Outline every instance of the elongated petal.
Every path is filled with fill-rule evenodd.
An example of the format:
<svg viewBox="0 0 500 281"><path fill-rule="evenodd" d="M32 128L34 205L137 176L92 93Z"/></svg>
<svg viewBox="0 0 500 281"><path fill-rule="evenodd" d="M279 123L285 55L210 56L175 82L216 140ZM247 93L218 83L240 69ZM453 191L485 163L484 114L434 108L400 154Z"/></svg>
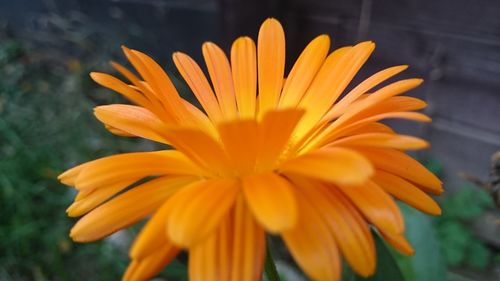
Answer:
<svg viewBox="0 0 500 281"><path fill-rule="evenodd" d="M283 89L279 104L279 108L292 108L296 107L312 81L314 77L323 63L329 50L330 44L330 38L326 35L320 35L310 42L298 58L289 74L285 83Z"/></svg>
<svg viewBox="0 0 500 281"><path fill-rule="evenodd" d="M234 201L240 189L239 184L233 180L215 179L195 183L183 189L171 199L173 205L172 210L168 218L168 234L171 240L176 244L183 247L189 247L209 236L216 228L221 221L227 214L234 203Z"/></svg>
<svg viewBox="0 0 500 281"><path fill-rule="evenodd" d="M309 202L314 202L313 206L322 217L336 241L343 255L354 270L359 274L363 276L368 276L374 273L376 265L376 257L374 249L374 242L368 226L363 220L361 216L353 207L349 208L349 203L347 198L339 192L335 193L330 191L336 187L328 187L321 183L299 177L295 177L291 180L297 185L298 194L305 196Z"/></svg>
<svg viewBox="0 0 500 281"><path fill-rule="evenodd" d="M165 139L160 136L159 134L166 125L152 113L148 110L144 108L130 105L115 104L113 105L99 106L94 109L94 113L99 120L105 124L133 135L163 143L167 143Z"/></svg>
<svg viewBox="0 0 500 281"><path fill-rule="evenodd" d="M260 116L264 116L267 111L275 108L279 100L280 94L282 88L283 82L285 63L285 37L283 29L280 23L275 19L270 18L265 21L259 30L257 51L258 65L259 112Z"/></svg>
<svg viewBox="0 0 500 281"><path fill-rule="evenodd" d="M431 122L431 118L424 114L415 112L390 112L372 116L352 123L345 123L344 126L338 127L331 124L324 130L316 136L305 146L305 150L309 150L324 145L333 141L340 137L362 128L362 127L375 122L386 119L403 119L420 122Z"/></svg>
<svg viewBox="0 0 500 281"><path fill-rule="evenodd" d="M421 79L408 79L404 80L398 81L382 88L369 96L361 102L355 106L350 107L346 112L333 122L331 127L335 128L339 127L353 119L356 116L366 110L391 97L401 94L414 88L420 85L424 81Z"/></svg>
<svg viewBox="0 0 500 281"><path fill-rule="evenodd" d="M441 210L439 206L433 199L418 188L409 182L399 177L389 173L381 170L377 170L372 180L376 183L386 191L398 199L426 213L433 215L441 215Z"/></svg>
<svg viewBox="0 0 500 281"><path fill-rule="evenodd" d="M424 187L426 191L438 194L442 193L443 190L441 181L421 164L417 161L404 153L399 151L386 149L375 149L361 148L357 150L370 160L377 169L380 169L411 181Z"/></svg>
<svg viewBox="0 0 500 281"><path fill-rule="evenodd" d="M338 249L333 236L319 213L313 206L314 202L310 202L301 196L296 196L299 210L297 225L293 229L282 232L282 236L290 252L297 263L312 280L339 280L341 271L341 267Z"/></svg>
<svg viewBox="0 0 500 281"><path fill-rule="evenodd" d="M148 280L153 277L160 273L166 265L172 261L177 255L181 249L169 247L167 244L163 246L158 248L152 253L146 257L142 259L137 260L133 260L127 269L122 279L122 281Z"/></svg>
<svg viewBox="0 0 500 281"><path fill-rule="evenodd" d="M233 227L232 231L233 237L232 253L231 257L232 263L232 269L231 274L232 280L251 281L259 281L262 275L265 251L265 235L264 231L254 218L251 212L244 202L244 201L241 195L235 206L233 218Z"/></svg>
<svg viewBox="0 0 500 281"><path fill-rule="evenodd" d="M415 251L411 245L402 234L398 234L388 233L382 231L380 232L382 236L387 242L401 253L407 255L412 255L416 252Z"/></svg>
<svg viewBox="0 0 500 281"><path fill-rule="evenodd" d="M327 59L304 97L301 101L300 105L308 109L308 113L303 121L305 127L302 129L305 131L311 128L320 120L342 93L362 66L366 61L375 48L375 44L371 42L364 42L352 47L345 47L338 50L331 54Z"/></svg>
<svg viewBox="0 0 500 281"><path fill-rule="evenodd" d="M246 200L257 220L262 225L270 232L274 233L278 233L295 226L297 217L297 211L296 200L292 189L294 188L287 180L272 172L243 178L243 188Z"/></svg>
<svg viewBox="0 0 500 281"><path fill-rule="evenodd" d="M359 135L359 134L374 133L395 134L394 130L388 126L384 124L376 122L372 122L365 124L362 126L360 126L351 130L346 131L342 136Z"/></svg>
<svg viewBox="0 0 500 281"><path fill-rule="evenodd" d="M115 91L121 94L131 101L143 107L148 108L150 105L149 101L143 96L139 93L135 91L126 84L120 80L108 74L95 72L90 73L90 75L93 80L100 85Z"/></svg>
<svg viewBox="0 0 500 281"><path fill-rule="evenodd" d="M230 215L224 219L210 237L192 247L189 254L189 276L190 280L199 280L228 281L232 280L251 281L256 281L261 280L263 267L265 247L265 237L264 232L255 221L249 211L245 206L243 200L238 200Z"/></svg>
<svg viewBox="0 0 500 281"><path fill-rule="evenodd" d="M109 235L142 219L157 209L166 199L183 186L193 181L194 177L163 177L149 181L118 196L112 200L100 206L89 213L79 220L72 229L70 235L75 241L82 242L88 242L97 240Z"/></svg>
<svg viewBox="0 0 500 281"><path fill-rule="evenodd" d="M126 188L139 179L137 178L134 178L118 182L105 187L99 188L92 190L85 195L75 199L75 202L66 210L69 217L77 217L82 215L88 212L107 200L117 193Z"/></svg>
<svg viewBox="0 0 500 281"><path fill-rule="evenodd" d="M337 146L358 147L356 146L367 147L392 148L397 149L408 150L412 149L414 150L421 149L425 148L429 146L428 142L418 138L410 136L389 134L381 133L366 133L343 138L337 141L332 142L330 145Z"/></svg>
<svg viewBox="0 0 500 281"><path fill-rule="evenodd" d="M211 79L220 107L222 113L226 119L233 119L238 116L231 69L228 59L222 50L218 46L211 42L203 43L202 51Z"/></svg>
<svg viewBox="0 0 500 281"><path fill-rule="evenodd" d="M218 121L222 118L222 114L218 102L212 89L208 81L203 72L196 62L186 54L179 52L173 53L173 60L178 70L208 115L212 121Z"/></svg>
<svg viewBox="0 0 500 281"><path fill-rule="evenodd" d="M380 229L388 233L401 234L404 230L404 222L402 216L398 207L392 198L373 182L369 181L361 186L347 186L339 185L338 188L351 200L370 222Z"/></svg>
<svg viewBox="0 0 500 281"><path fill-rule="evenodd" d="M368 91L382 82L394 76L408 68L408 65L403 65L399 66L396 66L389 68L383 70L376 73L365 80L353 89L330 110L327 115L326 119L330 120L341 114L346 110L348 106L356 100L363 94L367 93Z"/></svg>
<svg viewBox="0 0 500 281"><path fill-rule="evenodd" d="M200 175L199 169L194 165L180 152L172 150L166 151L129 153L114 155L89 162L84 164L85 168L79 173L74 186L79 190L96 188L128 179L132 179L171 174L182 175Z"/></svg>
<svg viewBox="0 0 500 281"><path fill-rule="evenodd" d="M231 66L237 104L239 113L241 118L252 118L255 116L256 104L257 71L256 60L256 46L252 39L248 37L239 37L233 44L231 50Z"/></svg>
<svg viewBox="0 0 500 281"><path fill-rule="evenodd" d="M301 155L282 164L280 168L283 172L287 173L296 174L340 184L353 185L361 184L367 181L369 177L373 174L373 169L369 161L360 154L351 149L329 147Z"/></svg>
<svg viewBox="0 0 500 281"><path fill-rule="evenodd" d="M287 147L287 146L291 141L291 137L294 130L300 119L303 115L305 111L298 109L285 109L287 110L271 111L266 114L259 125L258 140L257 171L267 171L274 168L276 166L278 159Z"/></svg>

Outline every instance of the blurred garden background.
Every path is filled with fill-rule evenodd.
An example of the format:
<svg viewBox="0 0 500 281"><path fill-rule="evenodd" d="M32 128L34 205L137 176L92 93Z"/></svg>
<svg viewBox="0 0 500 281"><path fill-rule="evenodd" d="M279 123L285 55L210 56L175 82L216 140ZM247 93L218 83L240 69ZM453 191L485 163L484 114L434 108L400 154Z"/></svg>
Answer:
<svg viewBox="0 0 500 281"><path fill-rule="evenodd" d="M500 1L447 0L433 1L409 0L254 0L20 0L14 1L0 0L0 281L27 280L119 280L128 262L128 244L135 234L134 228L97 243L75 244L67 235L75 220L66 217L65 211L74 196L72 190L57 182L56 176L64 170L79 163L118 152L154 150L155 144L135 139L118 138L107 132L92 114L93 106L123 101L117 95L97 86L89 77L89 71L113 72L108 64L109 60L125 61L120 49L121 44L149 53L165 68L182 92L189 94L170 58L172 52L181 50L201 60L201 43L210 39L229 50L230 44L238 35L256 36L261 22L268 17L276 17L283 23L287 37L288 69L306 43L319 33L330 34L335 48L370 39L377 43L376 50L353 84L380 69L394 65L409 64L410 68L402 77L422 77L427 81L411 94L422 98L430 104L426 111L433 119L433 124L418 125L399 121L393 124L399 131L423 137L431 142L432 148L414 155L444 180L446 192L439 200L444 212L440 218L428 217L408 207L403 207L409 239L417 250L417 255L407 258L388 250L385 259L379 260L381 271L395 271L393 280L432 281L500 280L500 217L497 205L500 197L495 185L500 189L500 155L493 163L491 159L500 146ZM279 269L285 280L304 280L276 241L276 253ZM186 280L185 257L181 257L162 273L161 280ZM344 280L365 280L346 272Z"/></svg>

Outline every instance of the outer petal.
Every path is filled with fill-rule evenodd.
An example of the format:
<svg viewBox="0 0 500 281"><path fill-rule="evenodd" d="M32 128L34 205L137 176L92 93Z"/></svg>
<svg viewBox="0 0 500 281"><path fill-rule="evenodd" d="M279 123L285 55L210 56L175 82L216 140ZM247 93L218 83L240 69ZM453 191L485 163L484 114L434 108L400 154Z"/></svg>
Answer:
<svg viewBox="0 0 500 281"><path fill-rule="evenodd" d="M232 231L233 237L232 254L231 258L232 262L232 269L231 274L232 280L251 281L259 281L262 275L265 249L265 234L263 229L255 220L249 209L244 202L243 198L241 196L235 206L232 225L233 227Z"/></svg>
<svg viewBox="0 0 500 281"><path fill-rule="evenodd" d="M231 50L231 66L232 72L238 109L241 118L252 118L255 116L256 104L257 71L256 60L256 46L252 39L248 37L239 37L233 44Z"/></svg>
<svg viewBox="0 0 500 281"><path fill-rule="evenodd" d="M261 280L263 266L265 246L265 237L264 232L254 220L245 205L243 200L239 200L235 207L219 226L217 230L209 237L202 242L197 244L190 249L189 264L189 276L190 280L227 281L231 280L246 281L256 281Z"/></svg>
<svg viewBox="0 0 500 281"><path fill-rule="evenodd" d="M297 60L289 74L284 85L279 104L280 108L296 107L323 63L329 50L330 44L330 38L326 35L320 35L308 44Z"/></svg>
<svg viewBox="0 0 500 281"><path fill-rule="evenodd" d="M417 161L404 153L399 151L386 149L375 149L361 148L357 150L367 157L373 163L376 168L396 175L409 180L424 187L426 191L438 194L442 193L443 190L441 181L421 164Z"/></svg>
<svg viewBox="0 0 500 281"><path fill-rule="evenodd" d="M376 183L386 191L398 199L426 213L433 215L441 215L441 210L439 206L432 198L415 186L409 182L399 177L381 170L377 170L372 180Z"/></svg>
<svg viewBox="0 0 500 281"><path fill-rule="evenodd" d="M334 183L352 185L362 184L367 181L369 177L373 174L373 169L369 161L360 154L350 149L329 147L304 154L283 163L279 169L285 173L296 174L318 179Z"/></svg>
<svg viewBox="0 0 500 281"><path fill-rule="evenodd" d="M273 233L278 233L295 226L297 217L297 211L296 200L293 191L293 186L285 179L271 172L267 173L243 178L243 188L246 200L257 220L261 224L269 231Z"/></svg>
<svg viewBox="0 0 500 281"><path fill-rule="evenodd" d="M202 70L194 60L187 55L179 52L173 53L173 60L180 73L189 86L212 121L218 121L222 118L222 114L218 102L212 89Z"/></svg>
<svg viewBox="0 0 500 281"><path fill-rule="evenodd" d="M374 242L368 226L360 214L355 209L344 195L339 192L331 192L336 187L329 187L324 184L298 177L294 177L293 180L297 187L298 193L306 198L310 202L314 202L314 206L317 211L321 215L337 243L343 255L354 270L359 274L366 277L374 273L376 266L376 258Z"/></svg>
<svg viewBox="0 0 500 281"><path fill-rule="evenodd" d="M316 280L339 280L340 276L341 268L340 260L337 246L333 237L318 211L314 210L313 203L300 196L296 196L299 210L297 226L292 229L283 232L282 236L287 246L295 260L311 279Z"/></svg>
<svg viewBox="0 0 500 281"><path fill-rule="evenodd" d="M376 73L365 80L348 93L329 111L325 117L325 119L330 120L343 113L347 109L349 105L355 101L362 95L366 93L374 87L386 80L408 68L406 64L385 69Z"/></svg>
<svg viewBox="0 0 500 281"><path fill-rule="evenodd" d="M121 281L127 281L148 280L161 272L164 267L169 263L176 257L180 250L176 248L169 247L168 244L158 248L152 253L143 259L133 260L127 269Z"/></svg>
<svg viewBox="0 0 500 281"><path fill-rule="evenodd" d="M167 143L164 138L161 137L159 133L165 128L165 124L151 112L144 108L136 106L119 104L115 104L113 105L99 106L94 109L94 113L99 120L105 124L120 130L136 136L152 140L163 143Z"/></svg>
<svg viewBox="0 0 500 281"><path fill-rule="evenodd" d="M308 113L303 122L304 130L311 129L324 115L331 107L332 105L342 93L362 66L366 61L375 48L375 44L371 42L364 42L352 47L346 47L338 49L329 56L318 73L303 99L301 101L300 105L308 109Z"/></svg>
<svg viewBox="0 0 500 281"><path fill-rule="evenodd" d="M348 137L335 141L330 144L332 146L362 147L394 148L395 149L409 150L411 149L416 150L425 148L429 146L428 142L418 138L410 136L389 134L385 133L366 133Z"/></svg>
<svg viewBox="0 0 500 281"><path fill-rule="evenodd" d="M404 230L404 223L403 218L398 207L391 197L375 184L370 181L360 186L347 186L339 185L338 188L351 200L370 222L380 229L387 233L401 234Z"/></svg>
<svg viewBox="0 0 500 281"><path fill-rule="evenodd" d="M172 210L168 218L169 222L167 227L169 238L177 245L188 248L201 241L212 233L227 214L234 203L236 196L240 190L239 184L235 180L216 179L197 182L185 188L177 194L171 199L173 205Z"/></svg>
<svg viewBox="0 0 500 281"><path fill-rule="evenodd" d="M259 95L258 99L259 103L259 115L263 116L267 111L275 108L279 100L280 94L282 88L283 82L285 63L285 37L283 29L280 23L276 20L271 18L266 20L261 26L258 37L258 50L257 54L258 58L258 83Z"/></svg>
<svg viewBox="0 0 500 281"><path fill-rule="evenodd" d="M180 152L173 150L165 151L129 153L114 155L95 160L84 164L75 181L75 187L80 190L97 188L125 180L132 179L171 174L184 175L200 175L200 170L194 165Z"/></svg>
<svg viewBox="0 0 500 281"><path fill-rule="evenodd" d="M163 177L150 181L132 189L95 209L79 220L72 229L70 235L75 241L82 242L88 242L100 239L134 223L155 211L166 199L183 186L195 180L193 177Z"/></svg>
<svg viewBox="0 0 500 281"><path fill-rule="evenodd" d="M142 95L136 91L131 88L126 84L120 80L108 74L95 72L90 73L90 75L93 80L100 85L110 89L117 92L121 94L131 101L143 107L148 108L151 106L149 101Z"/></svg>
<svg viewBox="0 0 500 281"><path fill-rule="evenodd" d="M105 187L88 190L80 191L74 203L66 210L69 217L77 217L82 215L88 212L107 200L117 193L126 188L138 180L140 178L134 178L127 180L118 182Z"/></svg>
<svg viewBox="0 0 500 281"><path fill-rule="evenodd" d="M218 100L222 113L226 119L235 119L238 115L233 82L230 64L224 52L218 46L210 42L208 42L203 44L202 50L203 54Z"/></svg>

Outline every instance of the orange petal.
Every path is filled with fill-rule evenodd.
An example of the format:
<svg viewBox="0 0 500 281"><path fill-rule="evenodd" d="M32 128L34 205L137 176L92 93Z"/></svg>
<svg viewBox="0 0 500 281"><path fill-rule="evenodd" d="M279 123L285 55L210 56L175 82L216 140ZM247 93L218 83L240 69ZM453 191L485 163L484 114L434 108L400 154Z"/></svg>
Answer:
<svg viewBox="0 0 500 281"><path fill-rule="evenodd" d="M292 108L296 107L323 63L329 50L330 44L330 38L326 35L320 35L310 42L301 54L295 63L286 80L279 103L279 108Z"/></svg>
<svg viewBox="0 0 500 281"><path fill-rule="evenodd" d="M324 130L316 136L305 146L304 150L310 150L314 148L319 147L335 140L341 136L352 133L351 132L371 123L377 122L381 120L388 119L403 119L422 122L431 122L431 119L426 115L421 113L413 112L390 112L373 116L357 121L353 123L345 123L343 127L336 126L332 123Z"/></svg>
<svg viewBox="0 0 500 281"><path fill-rule="evenodd" d="M347 207L349 203L347 198L338 198L346 196L340 193L332 193L329 189L334 189L318 182L297 177L291 179L296 184L299 195L304 196L310 202L314 202L314 206L324 220L330 231L333 235L342 253L355 272L363 276L368 276L374 273L376 265L376 257L374 249L374 242L368 226L360 215L355 209Z"/></svg>
<svg viewBox="0 0 500 281"><path fill-rule="evenodd" d="M389 134L383 133L366 133L357 135L346 137L333 142L328 145L335 146L340 146L355 147L359 146L364 147L369 147L390 148L406 150L416 150L426 148L429 146L429 143L419 138L414 137L410 136Z"/></svg>
<svg viewBox="0 0 500 281"><path fill-rule="evenodd" d="M89 213L79 220L71 230L70 235L74 241L83 242L88 242L98 240L132 224L142 219L156 210L166 199L183 186L195 180L193 177L162 177L157 179L152 180L130 190L118 196L112 200L100 206Z"/></svg>
<svg viewBox="0 0 500 281"><path fill-rule="evenodd" d="M117 193L126 188L138 180L138 178L122 181L118 182L105 187L99 188L94 189L89 192L84 191L80 191L78 195L85 194L81 196L77 196L74 203L66 210L68 216L73 217L77 217L82 215L88 212L96 207Z"/></svg>
<svg viewBox="0 0 500 281"><path fill-rule="evenodd" d="M371 42L364 42L352 47L347 47L341 48L332 53L326 60L300 104L303 107L308 109L308 113L303 122L305 126L303 130L305 131L313 127L324 115L342 93L362 66L366 61L375 48L375 44Z"/></svg>
<svg viewBox="0 0 500 281"><path fill-rule="evenodd" d="M366 93L374 87L386 80L394 76L407 69L409 67L406 65L402 65L385 69L376 73L365 80L353 89L348 93L329 111L325 117L325 119L330 120L339 116L347 109L349 105L355 101L362 95Z"/></svg>
<svg viewBox="0 0 500 281"><path fill-rule="evenodd" d="M300 119L303 115L305 111L298 109L284 109L286 110L272 111L267 113L259 124L258 141L258 147L257 164L256 171L267 171L271 169L274 169L281 155L287 147L288 144L292 141L291 138L293 132Z"/></svg>
<svg viewBox="0 0 500 281"><path fill-rule="evenodd" d="M285 37L283 29L280 23L275 19L269 17L262 25L259 31L257 51L258 63L258 83L259 95L258 99L259 103L259 116L263 117L266 112L275 108L279 100L280 94L282 88L283 82L285 63Z"/></svg>
<svg viewBox="0 0 500 281"><path fill-rule="evenodd" d="M150 102L142 95L136 91L131 88L126 84L120 80L108 74L95 72L91 72L90 75L93 80L100 85L104 87L108 88L121 94L127 98L131 101L141 106L146 108L150 107Z"/></svg>
<svg viewBox="0 0 500 281"><path fill-rule="evenodd" d="M170 174L185 175L199 175L199 169L194 165L180 152L173 150L166 150L168 151L128 153L115 155L84 163L85 167L79 174L75 183L75 187L80 190L87 189L91 189L115 183L123 180Z"/></svg>
<svg viewBox="0 0 500 281"><path fill-rule="evenodd" d="M208 134L195 128L172 127L165 130L162 135L177 149L189 157L191 161L192 161L204 169L204 174L210 173L220 176L229 176L233 169L229 169L229 160L221 144Z"/></svg>
<svg viewBox="0 0 500 281"><path fill-rule="evenodd" d="M357 150L370 160L377 169L380 169L411 181L422 186L427 189L432 193L439 194L443 192L442 183L438 178L417 161L404 153L396 150L367 148L359 148Z"/></svg>
<svg viewBox="0 0 500 281"><path fill-rule="evenodd" d="M439 206L432 198L415 186L409 182L399 177L381 170L377 170L372 180L376 183L386 191L398 199L410 205L423 212L433 215L441 215L441 210Z"/></svg>
<svg viewBox="0 0 500 281"><path fill-rule="evenodd" d="M257 71L256 62L256 46L252 39L248 37L239 37L233 44L231 50L231 66L237 104L239 113L241 118L252 118L255 116L256 104Z"/></svg>
<svg viewBox="0 0 500 281"><path fill-rule="evenodd" d="M114 104L112 105L99 106L94 109L94 113L101 122L109 126L136 136L152 140L163 143L168 143L159 134L165 127L165 125L155 114L144 108L136 106L120 104Z"/></svg>
<svg viewBox="0 0 500 281"><path fill-rule="evenodd" d="M347 186L339 185L338 187L357 207L372 224L388 233L402 233L404 230L404 223L403 218L398 207L392 198L373 182L369 181L363 185L357 186Z"/></svg>
<svg viewBox="0 0 500 281"><path fill-rule="evenodd" d="M391 134L395 134L394 130L388 126L384 124L376 122L371 122L358 127L344 132L345 133L340 136L346 136L362 134L367 133L378 133Z"/></svg>
<svg viewBox="0 0 500 281"><path fill-rule="evenodd" d="M293 191L293 186L285 179L274 173L273 172L243 178L243 188L246 200L256 219L262 225L271 233L277 233L291 228L295 226L297 217L297 208Z"/></svg>
<svg viewBox="0 0 500 281"><path fill-rule="evenodd" d="M218 102L212 89L208 81L203 72L196 62L186 54L178 52L173 53L173 60L178 70L206 112L212 121L219 121L222 117Z"/></svg>
<svg viewBox="0 0 500 281"><path fill-rule="evenodd" d="M224 52L216 44L209 42L203 43L202 50L203 54L211 79L215 92L217 96L221 111L225 118L230 119L235 119L238 115L236 104L234 89L230 64Z"/></svg>
<svg viewBox="0 0 500 281"><path fill-rule="evenodd" d="M237 119L239 120L221 123L218 127L219 135L232 164L233 170L239 175L243 175L253 173L256 160L258 145L258 125L256 120L245 120Z"/></svg>
<svg viewBox="0 0 500 281"><path fill-rule="evenodd" d="M226 217L213 234L202 242L197 244L189 250L189 280L196 280L231 281L229 280L256 281L261 280L264 259L265 243L265 237L264 232L253 219L250 213L246 208L243 200L238 200L237 206L231 211L231 215Z"/></svg>
<svg viewBox="0 0 500 281"><path fill-rule="evenodd" d="M387 242L401 253L407 255L412 255L416 252L415 251L411 245L402 234L398 234L388 233L382 231L380 232L382 236Z"/></svg>
<svg viewBox="0 0 500 281"><path fill-rule="evenodd" d="M232 253L231 257L232 265L232 269L231 274L232 280L251 281L256 281L261 280L263 268L265 248L265 234L263 229L255 220L249 209L244 202L242 197L240 197L236 204L234 211L234 219L232 232L233 236Z"/></svg>
<svg viewBox="0 0 500 281"><path fill-rule="evenodd" d="M280 167L281 171L287 173L296 174L340 184L355 185L365 183L373 173L373 169L369 161L360 154L351 149L328 147L301 155L285 162Z"/></svg>
<svg viewBox="0 0 500 281"><path fill-rule="evenodd" d="M236 196L240 189L238 184L235 180L215 179L213 180L200 181L188 186L182 190L171 199L173 205L172 210L168 218L169 222L167 227L169 238L176 244L183 247L189 247L209 236L227 214L234 203Z"/></svg>
<svg viewBox="0 0 500 281"><path fill-rule="evenodd" d="M167 113L172 116L175 122L181 124L189 124L192 122L192 118L189 112L183 104L181 99L175 87L168 76L158 64L151 58L145 54L136 50L128 50L125 48L125 52L127 53L127 57L135 62L134 66L140 65L138 70L145 79L148 84L164 106Z"/></svg>
<svg viewBox="0 0 500 281"><path fill-rule="evenodd" d="M309 202L306 198L296 195L298 207L298 219L297 224L293 229L282 232L282 236L288 248L294 259L306 274L313 280L340 280L341 266L338 249L333 236L320 214L313 206L314 202Z"/></svg>
<svg viewBox="0 0 500 281"><path fill-rule="evenodd" d="M343 125L351 120L356 116L366 110L391 97L401 94L414 88L420 85L424 81L421 79L408 79L399 81L393 83L380 89L374 93L370 95L361 102L357 104L348 108L347 111L332 123L331 127L337 128Z"/></svg>
<svg viewBox="0 0 500 281"><path fill-rule="evenodd" d="M153 277L160 273L167 264L168 264L176 257L180 250L177 248L172 248L167 245L158 248L152 253L148 256L142 259L137 260L133 260L127 269L122 279L122 281L148 280Z"/></svg>

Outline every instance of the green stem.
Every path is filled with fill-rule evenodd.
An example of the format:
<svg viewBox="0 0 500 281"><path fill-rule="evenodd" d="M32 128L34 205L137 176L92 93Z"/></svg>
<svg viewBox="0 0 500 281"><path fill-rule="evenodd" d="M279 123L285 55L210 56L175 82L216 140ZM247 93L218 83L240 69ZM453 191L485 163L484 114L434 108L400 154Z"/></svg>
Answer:
<svg viewBox="0 0 500 281"><path fill-rule="evenodd" d="M266 252L265 271L267 277L269 281L281 281L281 280L277 271L276 266L272 257L270 250L269 243L267 243Z"/></svg>

